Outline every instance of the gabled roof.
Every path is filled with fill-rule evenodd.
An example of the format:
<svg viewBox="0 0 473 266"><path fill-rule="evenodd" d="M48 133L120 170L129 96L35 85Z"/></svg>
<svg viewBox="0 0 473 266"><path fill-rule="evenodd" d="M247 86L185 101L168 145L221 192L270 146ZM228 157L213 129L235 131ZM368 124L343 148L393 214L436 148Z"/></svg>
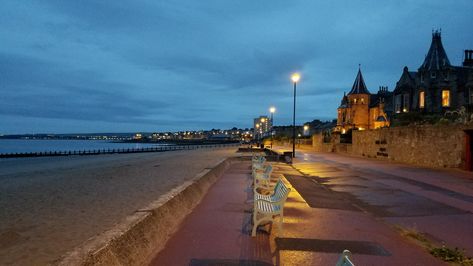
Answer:
<svg viewBox="0 0 473 266"><path fill-rule="evenodd" d="M432 33L432 40L430 48L426 57L423 63L420 68L420 69L432 71L433 70L439 70L451 66L450 62L444 49L441 40L441 34L438 30Z"/></svg>
<svg viewBox="0 0 473 266"><path fill-rule="evenodd" d="M416 87L416 83L415 79L417 75L417 72L415 72L409 71L407 67L406 66L403 68L403 72L399 80L396 84L396 86L394 90L394 94L398 94L402 92Z"/></svg>
<svg viewBox="0 0 473 266"><path fill-rule="evenodd" d="M351 90L348 94L348 95L355 94L370 94L365 84L364 80L362 76L361 69L359 69L357 76Z"/></svg>

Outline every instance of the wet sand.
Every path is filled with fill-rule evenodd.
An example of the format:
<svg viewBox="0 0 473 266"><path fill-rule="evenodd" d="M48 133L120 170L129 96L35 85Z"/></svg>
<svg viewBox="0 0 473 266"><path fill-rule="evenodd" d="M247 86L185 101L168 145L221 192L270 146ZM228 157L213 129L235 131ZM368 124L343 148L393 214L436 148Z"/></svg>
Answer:
<svg viewBox="0 0 473 266"><path fill-rule="evenodd" d="M158 153L132 154L14 159L0 160L0 265L48 265L86 240L110 228L127 216L183 182L190 179L203 170L224 158L235 155L236 148L222 148L211 150L178 151Z"/></svg>

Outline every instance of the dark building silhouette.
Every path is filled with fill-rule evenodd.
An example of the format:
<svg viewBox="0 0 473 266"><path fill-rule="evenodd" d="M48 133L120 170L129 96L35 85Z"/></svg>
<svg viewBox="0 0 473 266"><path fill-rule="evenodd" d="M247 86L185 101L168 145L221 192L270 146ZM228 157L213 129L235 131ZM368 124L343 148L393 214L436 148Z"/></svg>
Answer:
<svg viewBox="0 0 473 266"><path fill-rule="evenodd" d="M450 62L442 44L440 31L434 31L432 34L432 42L424 61L417 71L411 71L405 66L403 72L394 90L394 113L418 112L425 113L443 113L448 110L454 110L459 109L463 106L468 107L473 104L473 50L465 50L463 66L453 66Z"/></svg>

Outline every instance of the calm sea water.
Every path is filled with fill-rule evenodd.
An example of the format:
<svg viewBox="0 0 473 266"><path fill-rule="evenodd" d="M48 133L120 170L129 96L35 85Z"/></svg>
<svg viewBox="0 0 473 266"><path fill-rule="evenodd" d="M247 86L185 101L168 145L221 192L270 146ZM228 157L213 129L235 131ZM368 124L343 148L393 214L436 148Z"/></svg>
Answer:
<svg viewBox="0 0 473 266"><path fill-rule="evenodd" d="M164 144L136 143L117 143L101 140L30 140L8 139L0 139L0 153L15 153L34 152L57 151L91 150L106 149L140 148L160 146Z"/></svg>

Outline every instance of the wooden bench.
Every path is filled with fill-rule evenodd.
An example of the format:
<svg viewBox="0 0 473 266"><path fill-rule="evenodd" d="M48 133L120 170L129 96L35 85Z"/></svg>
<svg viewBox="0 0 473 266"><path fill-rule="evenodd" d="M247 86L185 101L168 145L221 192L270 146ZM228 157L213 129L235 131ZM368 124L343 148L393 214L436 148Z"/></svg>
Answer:
<svg viewBox="0 0 473 266"><path fill-rule="evenodd" d="M279 179L274 189L273 194L269 195L263 195L255 192L254 199L253 220L252 237L256 236L256 231L258 226L264 222L271 222L274 224L275 219L278 217L278 234L282 233L283 214L283 210L284 204L288 196L290 189Z"/></svg>
<svg viewBox="0 0 473 266"><path fill-rule="evenodd" d="M341 255L336 265L337 266L354 266L354 264L351 260L351 252L348 250L344 250Z"/></svg>

